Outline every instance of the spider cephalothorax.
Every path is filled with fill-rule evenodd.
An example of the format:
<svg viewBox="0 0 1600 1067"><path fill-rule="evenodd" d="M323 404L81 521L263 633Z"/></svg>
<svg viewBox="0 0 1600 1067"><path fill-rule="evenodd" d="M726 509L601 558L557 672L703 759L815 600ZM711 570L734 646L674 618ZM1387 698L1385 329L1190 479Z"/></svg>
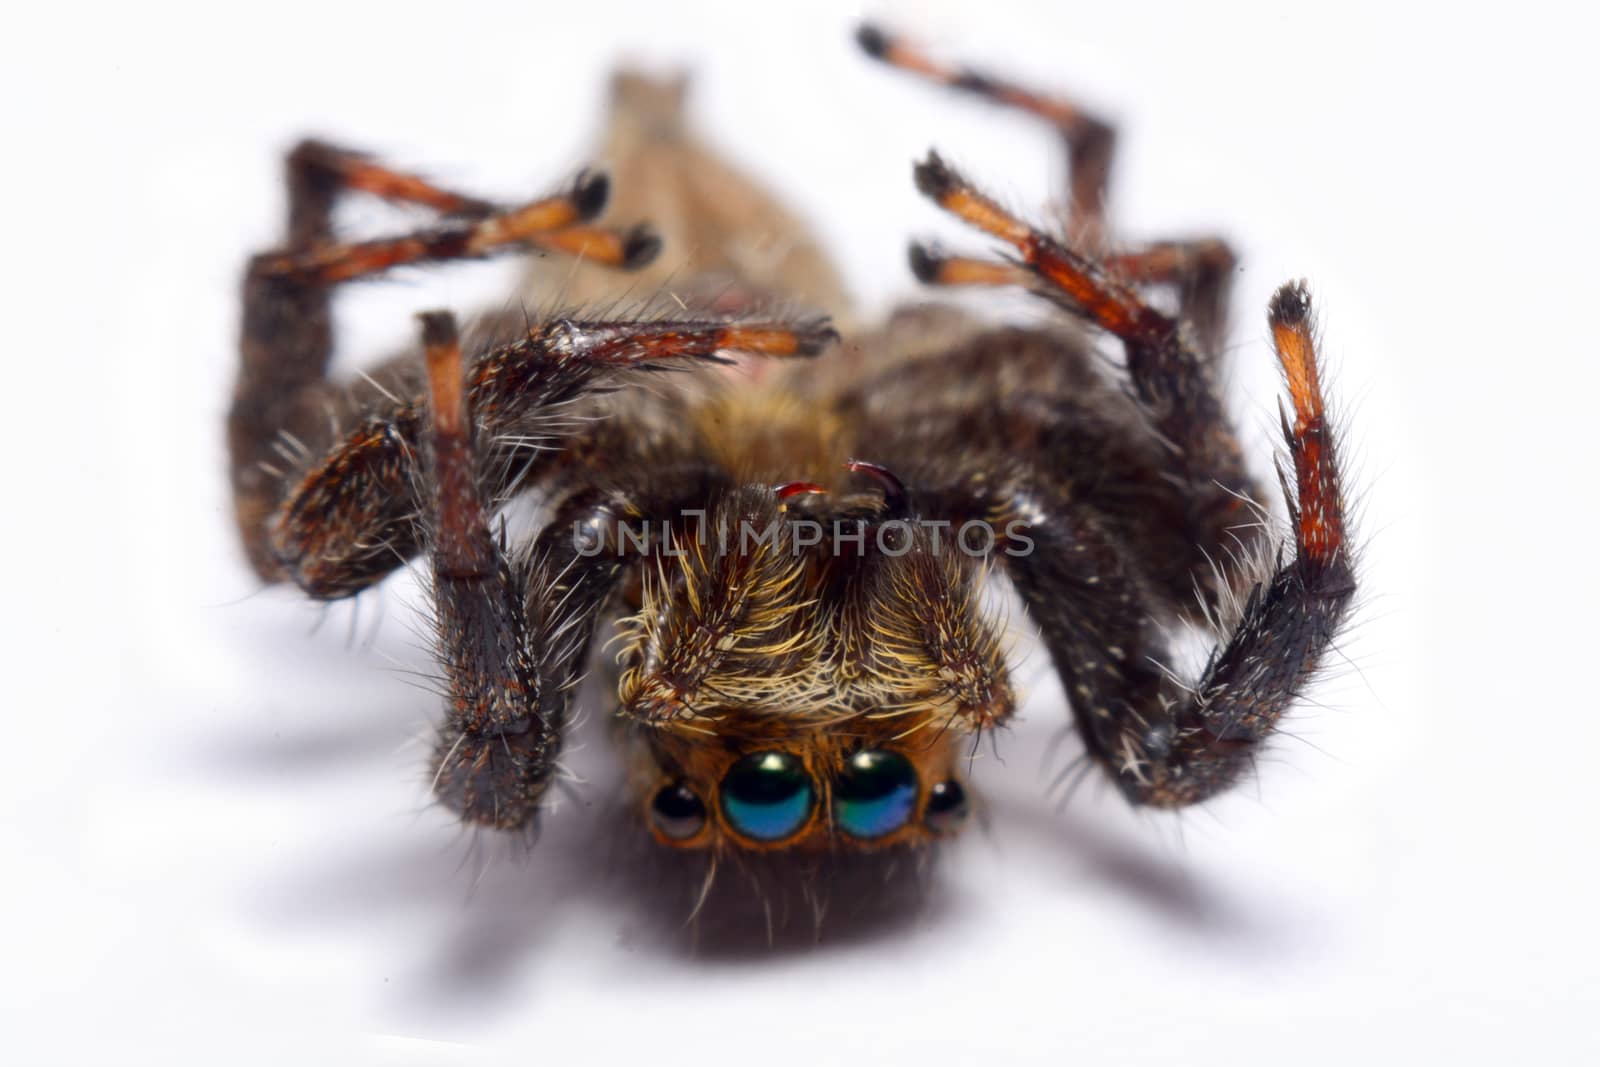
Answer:
<svg viewBox="0 0 1600 1067"><path fill-rule="evenodd" d="M651 815L659 838L672 845L697 846L729 838L746 846L828 844L840 833L862 846L904 843L953 829L960 813L948 805L963 790L957 779L957 740L1007 717L1013 708L998 627L978 602L983 561L936 548L929 533L862 500L843 497L841 510L817 506L826 496L815 482L734 488L669 543L643 571L638 608L619 632L621 675L618 700L642 762L641 777L657 779L655 796L697 802L705 815L696 831Z"/></svg>
<svg viewBox="0 0 1600 1067"><path fill-rule="evenodd" d="M606 156L621 182L613 209L628 219L653 204L662 231L594 226L610 191L606 178L586 172L565 193L510 210L452 193L348 152L309 142L289 157L290 247L253 259L246 281L241 371L229 424L238 525L256 571L325 599L356 594L415 555L428 558L446 706L432 782L440 801L468 822L511 830L533 825L554 772L577 683L593 659L616 666L616 720L642 819L660 842L677 848L860 849L922 844L956 830L968 810L964 752L1014 713L1002 626L984 590L996 571L1009 578L1061 677L1086 751L1133 802L1171 808L1203 800L1235 782L1319 665L1354 594L1335 448L1321 395L1309 297L1298 283L1280 289L1268 313L1291 404L1284 417L1291 543L1277 548L1217 387L1231 252L1215 238L1110 250L1101 210L1114 139L1110 127L1070 104L943 64L874 29L860 43L881 60L1044 117L1061 133L1074 163L1068 237L1025 224L933 153L915 167L915 186L941 208L1002 242L1008 259L971 258L914 245L911 268L929 285L1020 286L1056 306L1053 324L1000 328L936 304L904 310L880 327L837 333L826 318L772 312L784 298L847 316L835 271L777 203L694 141L679 113L684 85L620 76ZM612 292L609 271L645 271L664 296L638 315L491 316L463 344L448 313L425 314L422 346L344 388L326 380L333 287L398 265L533 248L583 257L559 270L559 287L581 302ZM438 226L393 240L339 243L328 222L336 195L349 188L437 209ZM1196 616L1214 625L1218 644L1200 678L1185 683L1166 669L1169 631ZM511 544L495 517L522 490L541 493L546 519L526 544ZM1121 342L1127 366L1111 371L1092 351L1095 329ZM532 302L544 303L557 269L536 264L526 279ZM1158 311L1142 290L1175 285L1179 313Z"/></svg>

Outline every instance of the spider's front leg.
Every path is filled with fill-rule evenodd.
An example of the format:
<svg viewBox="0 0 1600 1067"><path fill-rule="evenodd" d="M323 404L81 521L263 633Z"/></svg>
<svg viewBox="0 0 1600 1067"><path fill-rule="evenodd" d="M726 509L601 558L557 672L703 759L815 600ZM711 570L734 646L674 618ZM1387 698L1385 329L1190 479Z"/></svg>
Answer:
<svg viewBox="0 0 1600 1067"><path fill-rule="evenodd" d="M984 485L954 506L1026 532L1032 550L1006 556L1006 566L1050 648L1090 754L1114 772L1127 795L1142 803L1173 807L1202 800L1235 782L1264 738L1309 680L1343 620L1356 586L1348 554L1334 445L1323 408L1308 295L1299 285L1288 285L1272 300L1271 327L1296 414L1284 431L1294 468L1295 557L1263 582L1248 583L1246 574L1202 588L1208 608L1227 630L1197 685L1185 687L1163 669L1167 652L1158 625L1169 612L1149 581L1150 570L1098 511L1084 506L1061 479L1064 456L1040 456L1010 489ZM1236 544L1250 557L1263 536L1251 500L1256 497L1239 442L1225 415L1210 363L1184 325L1149 305L1095 259L1019 220L932 154L915 169L918 188L943 208L1012 246L1018 261L1000 265L1041 293L1118 338L1125 347L1132 393L1170 455L1167 472L1187 498L1186 532L1195 549L1197 587L1218 573L1211 569Z"/></svg>
<svg viewBox="0 0 1600 1067"><path fill-rule="evenodd" d="M461 352L452 315L439 311L422 315L430 426L426 437L425 508L431 530L435 633L449 707L435 759L434 789L445 805L469 821L507 829L529 825L550 779L560 741L560 717L551 713L558 677L546 654L548 637L531 624L524 597L532 586L529 561L511 556L491 528L491 510L481 491L475 461L476 420L464 387Z"/></svg>
<svg viewBox="0 0 1600 1067"><path fill-rule="evenodd" d="M421 479L424 540L431 553L437 653L449 703L435 752L433 788L441 803L468 822L509 831L530 827L554 773L572 694L579 683L594 630L619 578L641 549L636 539L624 533L668 521L707 493L720 476L690 449L679 451L658 431L649 441L631 440L625 429L601 423L590 430L589 452L614 445L613 454L590 454L601 476L584 478L557 502L555 513L527 550L510 550L492 531L496 482L476 455L476 443L496 425L470 372L464 372L452 318L438 312L423 317L429 388ZM668 337L634 325L594 324L590 331L601 338L587 358L643 358L625 348L683 349L695 344L755 351L758 340L771 349L798 344L793 333L778 337L776 326L762 328L766 337L744 336L725 325L720 345L686 330ZM664 462L652 469L640 461L647 455Z"/></svg>
<svg viewBox="0 0 1600 1067"><path fill-rule="evenodd" d="M594 437L594 413L573 410L580 401L646 370L722 361L731 355L813 356L838 338L826 321L673 320L619 321L557 319L530 329L523 338L491 349L467 365L464 389L480 435L482 493L493 511L513 492L548 481L582 450L569 447L585 432ZM425 412L423 399L397 395L376 406L295 480L268 523L268 546L282 573L315 599L333 599L357 594L405 563L420 547L414 490Z"/></svg>
<svg viewBox="0 0 1600 1067"><path fill-rule="evenodd" d="M531 827L555 769L567 708L600 607L609 596L620 567L620 556L609 552L579 555L571 532L576 521L601 531L608 512L602 504L587 500L566 508L531 551L512 551L491 529L492 508L480 479L475 446L479 428L466 386L454 320L447 312L421 315L427 372L429 427L426 435L423 504L431 549L433 612L437 654L446 691L447 713L435 751L433 789L441 803L466 821L503 830Z"/></svg>
<svg viewBox="0 0 1600 1067"><path fill-rule="evenodd" d="M1309 682L1345 618L1355 590L1333 435L1324 411L1309 298L1301 285L1280 288L1271 305L1269 321L1292 401L1293 415L1284 418L1284 432L1293 466L1291 513L1295 554L1266 579L1252 585L1219 621L1226 628L1199 681L1186 686L1163 668L1167 651L1136 561L1095 520L1066 501L1023 490L997 507L1022 521L1034 548L1027 555L1006 558L1007 567L1042 633L1074 706L1079 730L1091 754L1114 774L1124 793L1137 802L1169 808L1194 803L1227 788L1247 770L1259 744Z"/></svg>

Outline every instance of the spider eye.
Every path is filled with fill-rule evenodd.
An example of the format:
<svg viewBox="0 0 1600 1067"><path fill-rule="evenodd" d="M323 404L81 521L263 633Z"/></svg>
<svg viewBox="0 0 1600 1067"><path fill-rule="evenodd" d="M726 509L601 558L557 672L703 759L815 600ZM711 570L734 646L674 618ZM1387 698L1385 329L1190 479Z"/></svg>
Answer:
<svg viewBox="0 0 1600 1067"><path fill-rule="evenodd" d="M878 838L899 829L910 819L916 805L917 781L915 770L905 757L895 752L869 749L858 752L847 760L833 790L835 821L846 834L859 839Z"/></svg>
<svg viewBox="0 0 1600 1067"><path fill-rule="evenodd" d="M658 791L652 800L650 817L656 828L666 837L673 840L684 840L694 837L705 826L707 813L701 798L687 785L680 781L665 786Z"/></svg>
<svg viewBox="0 0 1600 1067"><path fill-rule="evenodd" d="M723 779L720 794L722 812L734 829L744 836L761 841L778 841L790 837L808 821L815 803L816 792L802 764L796 757L783 752L769 751L747 756L734 763Z"/></svg>
<svg viewBox="0 0 1600 1067"><path fill-rule="evenodd" d="M930 828L941 833L949 833L958 828L968 814L968 803L964 787L956 780L947 780L934 785L930 791L925 818Z"/></svg>

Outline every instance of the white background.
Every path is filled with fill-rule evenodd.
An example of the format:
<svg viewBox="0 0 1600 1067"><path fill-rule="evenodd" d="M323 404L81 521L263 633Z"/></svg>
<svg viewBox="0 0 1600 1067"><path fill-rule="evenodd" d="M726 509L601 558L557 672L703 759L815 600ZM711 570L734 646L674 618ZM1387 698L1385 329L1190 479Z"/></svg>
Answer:
<svg viewBox="0 0 1600 1067"><path fill-rule="evenodd" d="M702 129L809 217L870 307L916 296L903 264L907 236L963 237L912 192L908 162L935 143L1018 204L1043 205L1058 189L1062 162L1038 126L869 65L849 41L857 5L385 4L152 5L11 16L3 49L6 519L4 816L0 820L0 1018L15 1061L311 1059L429 1062L473 1055L543 1062L1039 1062L1346 1063L1356 1057L1594 1062L1596 1008L1593 614L1593 30L1532 3L1489 17L1459 5L990 3L873 8L949 56L1086 97L1123 123L1114 212L1130 237L1219 229L1243 250L1232 350L1236 410L1263 458L1276 395L1261 309L1276 283L1306 275L1319 298L1367 544L1366 599L1338 666L1273 747L1257 782L1183 817L1132 813L1105 788L1083 788L1062 811L1045 792L1068 758L1060 696L1035 654L1019 672L1033 695L1021 725L976 772L988 813L934 872L931 900L902 921L807 947L692 946L602 825L613 796L603 738L573 752L577 784L532 851L470 842L425 797L426 736L436 706L403 672L421 667L408 579L325 616L284 591L259 592L231 541L221 441L243 257L278 237L280 153L306 131L370 147L463 187L509 198L542 190L580 164L601 120L604 77L620 54L693 66ZM471 307L498 294L507 267L436 270L404 286L366 288L340 305L347 359L405 337L420 306Z"/></svg>

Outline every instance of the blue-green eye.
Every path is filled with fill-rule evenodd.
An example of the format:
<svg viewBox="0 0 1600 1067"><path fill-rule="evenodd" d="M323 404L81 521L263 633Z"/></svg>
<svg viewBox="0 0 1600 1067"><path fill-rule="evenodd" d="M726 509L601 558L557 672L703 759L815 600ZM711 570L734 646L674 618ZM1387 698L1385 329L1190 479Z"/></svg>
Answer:
<svg viewBox="0 0 1600 1067"><path fill-rule="evenodd" d="M721 784L720 797L722 812L734 830L746 837L761 841L779 841L791 836L809 820L816 796L815 789L801 762L795 757L784 752L770 751L750 755L739 760L728 770Z"/></svg>
<svg viewBox="0 0 1600 1067"><path fill-rule="evenodd" d="M918 786L915 770L905 757L895 752L868 749L857 753L848 759L833 789L835 823L848 835L861 839L870 839L890 834L907 823L915 810Z"/></svg>

